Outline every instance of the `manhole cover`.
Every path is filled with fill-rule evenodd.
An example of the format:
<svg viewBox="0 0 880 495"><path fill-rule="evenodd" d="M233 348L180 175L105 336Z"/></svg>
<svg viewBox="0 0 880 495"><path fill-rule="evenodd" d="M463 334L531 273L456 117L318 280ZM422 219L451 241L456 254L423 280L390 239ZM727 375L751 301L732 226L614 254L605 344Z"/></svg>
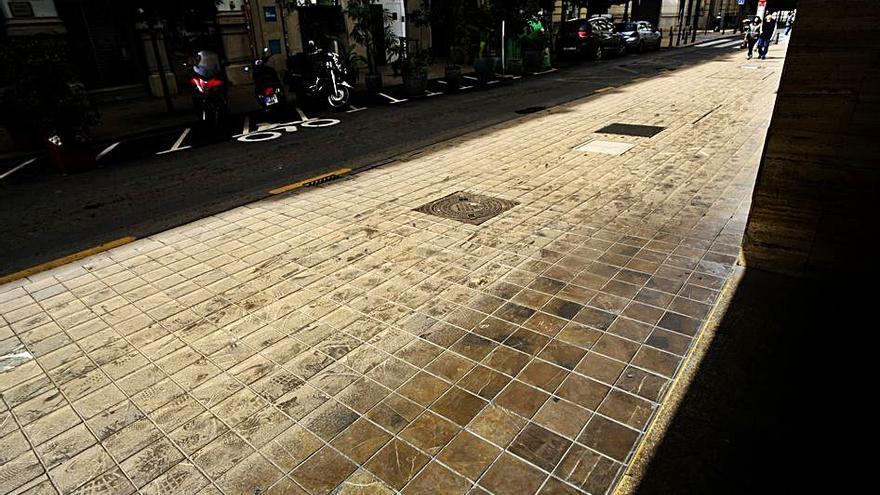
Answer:
<svg viewBox="0 0 880 495"><path fill-rule="evenodd" d="M520 114L528 114L535 113L541 111L546 110L547 107L543 106L530 106L532 107L527 107L522 109L516 110L515 113Z"/></svg>
<svg viewBox="0 0 880 495"><path fill-rule="evenodd" d="M630 124L614 123L595 131L598 133L614 134L643 137L652 137L666 128L664 127Z"/></svg>
<svg viewBox="0 0 880 495"><path fill-rule="evenodd" d="M413 210L420 212L475 225L479 225L489 219L494 217L518 204L517 202L461 191L460 191L423 205Z"/></svg>

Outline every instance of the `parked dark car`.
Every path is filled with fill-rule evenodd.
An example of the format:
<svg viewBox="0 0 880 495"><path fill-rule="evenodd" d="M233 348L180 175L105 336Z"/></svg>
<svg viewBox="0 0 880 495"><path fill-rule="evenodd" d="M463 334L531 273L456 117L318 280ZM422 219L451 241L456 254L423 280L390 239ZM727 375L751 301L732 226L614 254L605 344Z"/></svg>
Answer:
<svg viewBox="0 0 880 495"><path fill-rule="evenodd" d="M615 24L615 31L623 36L627 46L631 50L640 53L650 49L659 49L661 44L661 33L653 28L649 22L643 21L635 21Z"/></svg>
<svg viewBox="0 0 880 495"><path fill-rule="evenodd" d="M625 54L627 46L623 36L618 33L614 32L614 26L608 19L599 17L588 19L574 19L563 22L560 26L556 41L556 51L558 56L573 55L595 59L600 59L608 56Z"/></svg>

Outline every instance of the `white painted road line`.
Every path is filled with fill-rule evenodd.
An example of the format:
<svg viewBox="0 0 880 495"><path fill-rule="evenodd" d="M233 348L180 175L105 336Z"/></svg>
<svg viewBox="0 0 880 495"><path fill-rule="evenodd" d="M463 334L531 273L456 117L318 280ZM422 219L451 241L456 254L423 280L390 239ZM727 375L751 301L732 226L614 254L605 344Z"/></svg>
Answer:
<svg viewBox="0 0 880 495"><path fill-rule="evenodd" d="M191 130L191 128L186 128L182 133L174 144L170 149L156 153L156 155L159 155L190 148L192 147L188 145L186 146L181 146L183 142L186 138Z"/></svg>
<svg viewBox="0 0 880 495"><path fill-rule="evenodd" d="M105 156L117 147L120 143L121 142L115 142L109 146L99 153L96 157L96 161L99 160Z"/></svg>
<svg viewBox="0 0 880 495"><path fill-rule="evenodd" d="M305 122L305 121L309 120L309 119L299 107L295 107L295 109L301 120L301 121Z"/></svg>
<svg viewBox="0 0 880 495"><path fill-rule="evenodd" d="M353 105L349 105L350 107L351 108L345 112L348 113L354 113L360 111L366 110L368 108L366 107L357 107Z"/></svg>
<svg viewBox="0 0 880 495"><path fill-rule="evenodd" d="M390 103L393 104L404 102L409 100L405 99L397 99L386 94L381 92L376 93L384 97L389 100Z"/></svg>
<svg viewBox="0 0 880 495"><path fill-rule="evenodd" d="M0 174L0 179L3 179L15 172L36 161L38 159L36 158L32 158L22 163L10 170L2 174Z"/></svg>

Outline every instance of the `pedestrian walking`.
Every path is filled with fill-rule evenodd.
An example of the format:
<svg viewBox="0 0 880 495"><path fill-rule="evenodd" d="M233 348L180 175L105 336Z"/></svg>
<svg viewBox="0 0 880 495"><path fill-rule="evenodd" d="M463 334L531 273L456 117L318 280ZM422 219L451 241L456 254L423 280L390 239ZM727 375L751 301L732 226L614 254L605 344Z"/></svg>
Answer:
<svg viewBox="0 0 880 495"><path fill-rule="evenodd" d="M784 31L785 36L789 36L790 32L791 32L793 23L794 23L796 11L792 11L787 17L785 25L785 33Z"/></svg>
<svg viewBox="0 0 880 495"><path fill-rule="evenodd" d="M753 49L759 38L761 27L761 20L759 16L754 16L750 22L745 23L744 28L745 34L743 44L748 48L747 59L751 59L753 55Z"/></svg>
<svg viewBox="0 0 880 495"><path fill-rule="evenodd" d="M776 19L772 14L768 13L765 17L763 22L761 23L760 32L757 44L759 58L763 60L765 59L774 33L776 28Z"/></svg>

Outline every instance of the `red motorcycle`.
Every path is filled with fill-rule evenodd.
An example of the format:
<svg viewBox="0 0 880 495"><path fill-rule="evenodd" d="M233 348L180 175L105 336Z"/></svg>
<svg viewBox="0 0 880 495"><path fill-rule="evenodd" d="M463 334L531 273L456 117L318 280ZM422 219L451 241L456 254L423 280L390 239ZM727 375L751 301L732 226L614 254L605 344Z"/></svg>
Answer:
<svg viewBox="0 0 880 495"><path fill-rule="evenodd" d="M228 86L224 69L216 53L209 51L199 51L197 63L193 65L193 76L190 80L193 86L193 103L201 123L210 128L216 128L228 112Z"/></svg>

